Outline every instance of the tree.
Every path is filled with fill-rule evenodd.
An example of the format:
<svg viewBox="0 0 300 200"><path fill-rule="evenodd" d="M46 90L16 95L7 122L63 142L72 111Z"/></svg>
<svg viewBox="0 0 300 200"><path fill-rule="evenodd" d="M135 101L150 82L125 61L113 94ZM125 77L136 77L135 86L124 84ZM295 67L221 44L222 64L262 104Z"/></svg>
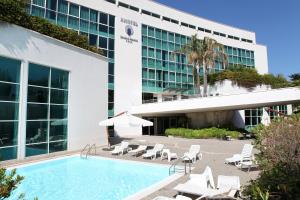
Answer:
<svg viewBox="0 0 300 200"><path fill-rule="evenodd" d="M289 76L292 82L293 81L299 81L300 79L300 73L296 73L292 74Z"/></svg>
<svg viewBox="0 0 300 200"><path fill-rule="evenodd" d="M6 169L2 168L0 168L0 200L2 200L10 197L11 194L17 187L22 181L24 178L25 177L16 174L16 170L15 169L13 170L9 173L7 173ZM24 195L22 194L21 193L20 198L23 198Z"/></svg>
<svg viewBox="0 0 300 200"><path fill-rule="evenodd" d="M207 86L208 88L207 80L207 76L211 69L214 69L216 61L221 62L222 62L224 70L228 62L226 53L223 45L219 43L215 40L208 37L205 37L203 41L202 42L202 46L200 56L202 62L203 76L203 88L204 86L203 96L207 96Z"/></svg>
<svg viewBox="0 0 300 200"><path fill-rule="evenodd" d="M185 45L180 49L174 52L179 53L186 54L188 58L188 62L193 65L193 74L194 84L198 89L200 94L200 66L202 67L203 77L203 96L207 96L207 74L211 71L209 70L214 68L216 61L223 62L224 69L227 64L227 56L225 53L224 46L213 39L206 37L202 40L198 39L196 34L192 36L190 42Z"/></svg>
<svg viewBox="0 0 300 200"><path fill-rule="evenodd" d="M188 63L193 65L192 66L193 80L194 84L199 92L200 94L200 78L198 74L199 68L199 62L201 59L201 55L202 41L197 38L197 34L191 36L191 40L188 43L184 45L179 49L174 52L175 53L179 53L184 54L186 55L188 59Z"/></svg>
<svg viewBox="0 0 300 200"><path fill-rule="evenodd" d="M292 74L289 76L291 80L291 86L300 86L300 73L295 73L293 74Z"/></svg>

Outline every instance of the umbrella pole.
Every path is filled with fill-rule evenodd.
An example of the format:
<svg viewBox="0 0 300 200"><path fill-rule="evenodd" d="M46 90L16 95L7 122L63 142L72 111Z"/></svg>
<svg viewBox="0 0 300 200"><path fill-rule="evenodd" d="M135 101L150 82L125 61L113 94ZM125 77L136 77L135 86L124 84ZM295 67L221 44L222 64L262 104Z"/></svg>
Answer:
<svg viewBox="0 0 300 200"><path fill-rule="evenodd" d="M108 147L110 150L111 147L109 137L109 133L108 126L106 126L107 139L108 143Z"/></svg>

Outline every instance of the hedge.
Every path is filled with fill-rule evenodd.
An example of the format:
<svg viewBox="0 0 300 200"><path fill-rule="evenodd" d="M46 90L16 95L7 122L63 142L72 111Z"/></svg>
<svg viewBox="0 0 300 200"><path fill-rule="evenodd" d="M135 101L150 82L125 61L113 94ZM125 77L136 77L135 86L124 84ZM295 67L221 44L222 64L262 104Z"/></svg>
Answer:
<svg viewBox="0 0 300 200"><path fill-rule="evenodd" d="M223 128L218 128L212 127L214 128L195 129L179 128L172 128L166 129L165 134L168 136L175 136L187 138L203 139L210 138L217 138L222 139L226 137L226 136L230 136L233 138L238 138L240 134L238 131L233 131Z"/></svg>
<svg viewBox="0 0 300 200"><path fill-rule="evenodd" d="M26 8L28 6L28 2L25 0L0 0L0 21L4 21L9 23L18 25L23 27L40 33L76 46L90 51L96 53L103 55L103 51L94 46L90 46L88 40L87 36L79 35L77 31L71 30L51 23L45 19L38 17L32 16L27 13Z"/></svg>

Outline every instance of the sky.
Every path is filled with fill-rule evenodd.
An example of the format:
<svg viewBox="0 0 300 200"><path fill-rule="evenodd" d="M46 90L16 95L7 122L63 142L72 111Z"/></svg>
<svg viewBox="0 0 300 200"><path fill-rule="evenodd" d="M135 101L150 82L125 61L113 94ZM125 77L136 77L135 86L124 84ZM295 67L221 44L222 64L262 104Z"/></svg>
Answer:
<svg viewBox="0 0 300 200"><path fill-rule="evenodd" d="M232 26L252 31L256 33L256 40L257 44L262 44L267 46L268 52L269 72L275 74L282 74L287 77L293 73L300 73L300 0L156 0L156 1L177 9L211 20Z"/></svg>

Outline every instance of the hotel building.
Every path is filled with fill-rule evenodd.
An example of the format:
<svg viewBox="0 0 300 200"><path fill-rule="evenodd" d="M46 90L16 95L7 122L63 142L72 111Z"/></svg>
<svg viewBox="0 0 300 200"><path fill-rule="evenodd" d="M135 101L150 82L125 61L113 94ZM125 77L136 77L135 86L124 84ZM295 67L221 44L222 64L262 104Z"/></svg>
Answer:
<svg viewBox="0 0 300 200"><path fill-rule="evenodd" d="M191 35L196 34L202 40L205 36L215 39L220 43L224 45L230 67L240 65L250 68L254 68L261 74L268 73L268 59L266 46L256 43L256 36L254 32L226 25L186 13L149 0L32 0L27 10L31 15L44 18L53 23L76 31L80 34L88 37L90 45L95 46L103 51L104 56L97 55L37 33L19 27L1 23L0 36L0 150L2 160L26 158L35 155L47 154L67 150L78 150L88 143L95 143L99 145L106 143L104 128L98 126L99 121L149 102L192 96L194 87L191 67L185 55L173 54L174 50L181 48L185 44L189 42ZM119 136L136 136L144 134L162 134L166 128L178 126L182 121L192 121L192 124L201 124L205 126L201 121L202 117L196 114L173 114L156 115L140 115L154 122L154 126L150 128L141 128L127 129L115 127L115 134ZM235 123L238 127L251 127L259 123L262 112L261 108L256 109L232 111L228 119L235 120L237 115L241 116L239 122ZM289 106L273 106L275 110L286 114L291 112ZM222 63L216 62L215 67L216 72L224 70Z"/></svg>

